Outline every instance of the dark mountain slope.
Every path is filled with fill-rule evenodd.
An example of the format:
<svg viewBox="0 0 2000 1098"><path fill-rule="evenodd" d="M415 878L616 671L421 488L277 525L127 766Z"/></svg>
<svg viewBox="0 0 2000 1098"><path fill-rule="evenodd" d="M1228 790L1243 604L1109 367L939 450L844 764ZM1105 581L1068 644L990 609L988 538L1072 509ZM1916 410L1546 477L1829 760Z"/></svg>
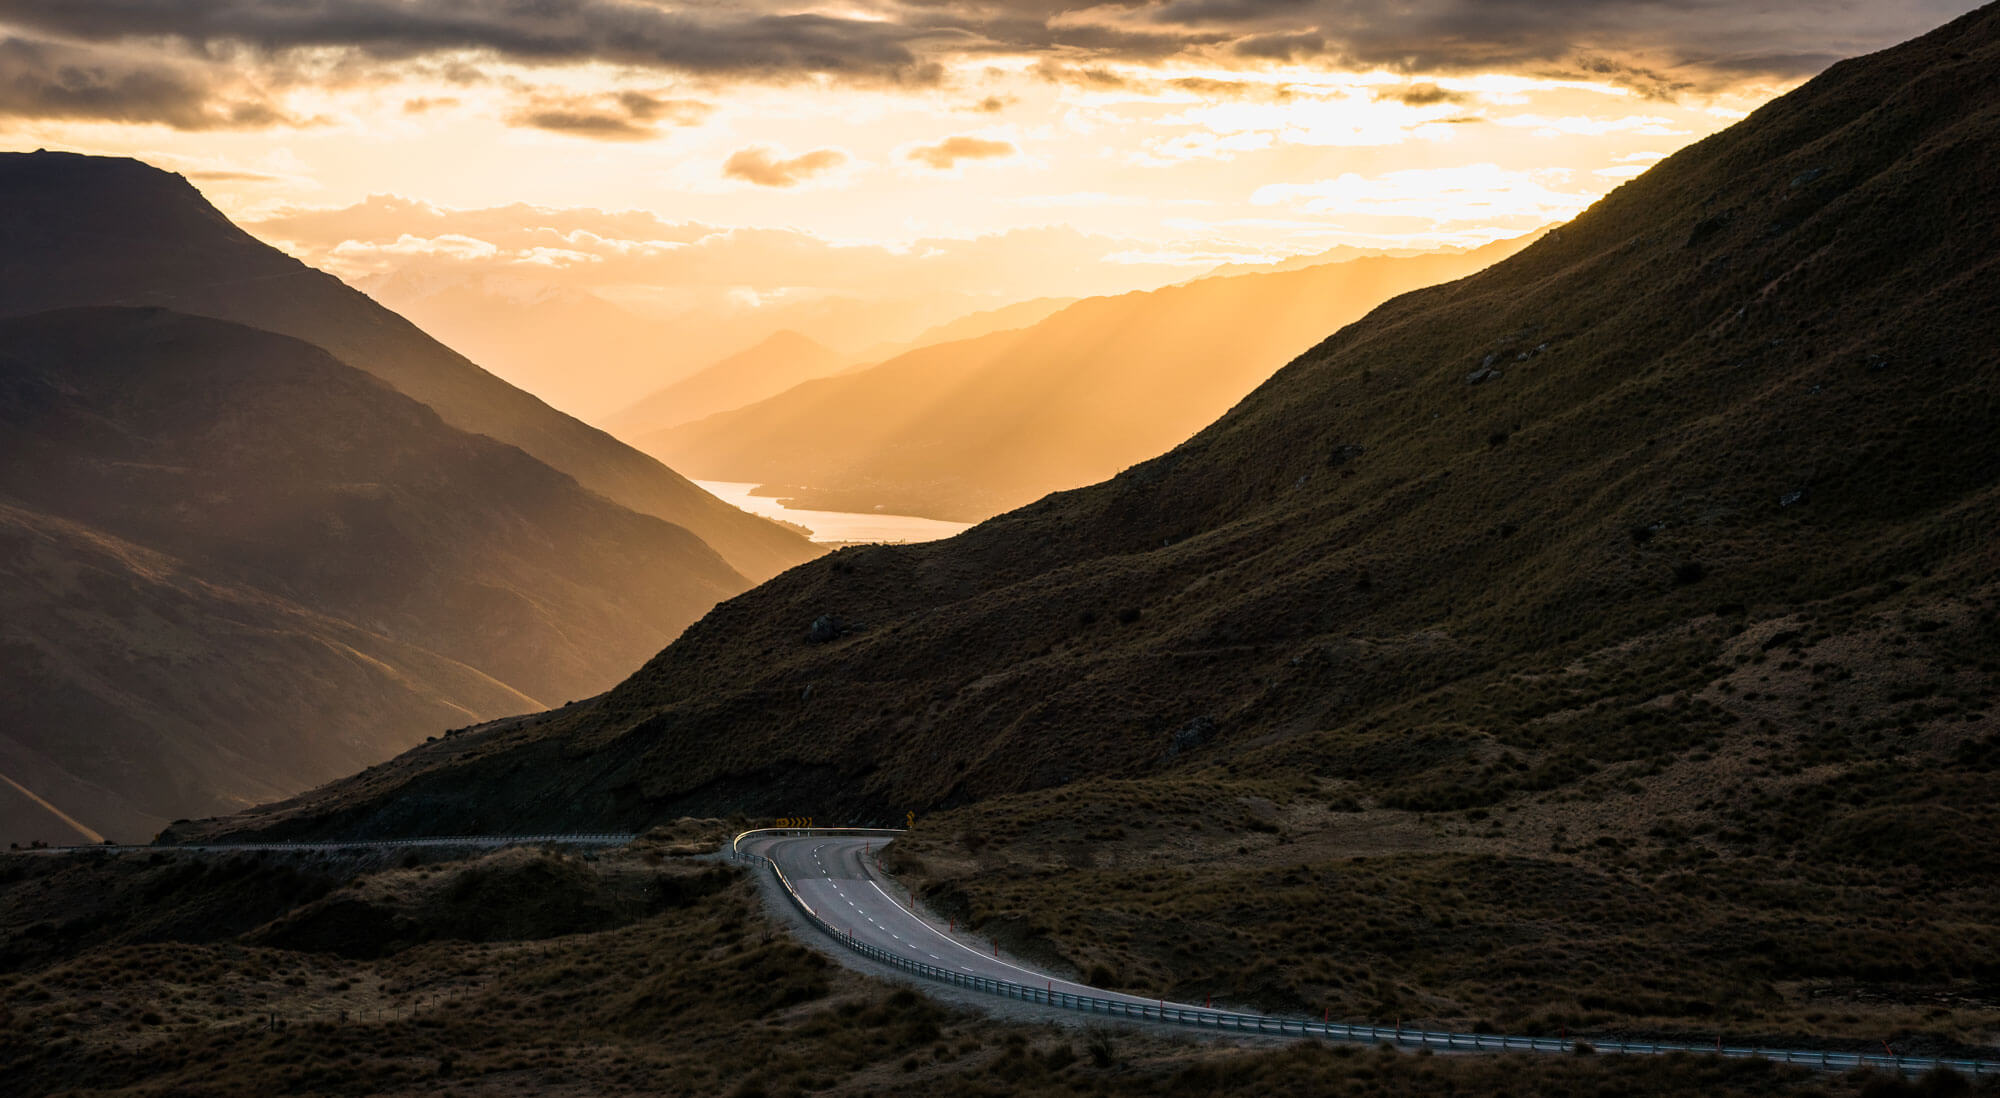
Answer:
<svg viewBox="0 0 2000 1098"><path fill-rule="evenodd" d="M739 572L758 580L813 556L818 551L797 534L719 502L653 460L487 373L364 295L256 240L224 219L186 180L135 161L41 152L0 155L0 317L85 305L159 305L275 331L311 342L435 409L450 425L505 441L625 506L685 526L716 548Z"/></svg>
<svg viewBox="0 0 2000 1098"><path fill-rule="evenodd" d="M1469 253L1361 259L1298 271L1206 279L1149 292L1085 299L1025 328L919 349L874 367L806 383L754 404L660 431L636 432L628 421L621 431L649 452L702 478L790 485L807 505L862 511L877 509L974 522L1056 491L1100 480L1189 436L1209 423L1302 349L1393 295L1469 274L1526 246L1524 240L1501 241Z"/></svg>
<svg viewBox="0 0 2000 1098"><path fill-rule="evenodd" d="M1598 788L1593 773L1676 763L1719 789L1717 737L1768 735L1784 774L1901 762L1943 776L1993 731L1996 565L1990 538L2000 512L2000 243L1990 184L2000 170L2000 11L1989 7L1904 46L1836 66L1800 90L1667 160L1519 255L1467 279L1397 298L1303 355L1193 440L1104 484L1051 497L940 544L842 551L722 605L605 699L533 722L466 735L258 816L207 827L301 833L449 831L504 811L517 826L628 824L690 808L882 818L1099 776L1250 775L1351 789L1341 797L1429 812ZM1808 644L1842 650L1847 665L1874 668L1833 711L1776 707L1738 693L1735 661ZM1956 701L1911 711L1903 687ZM1894 657L1913 643L1927 658L1913 670Z"/></svg>
<svg viewBox="0 0 2000 1098"><path fill-rule="evenodd" d="M4 678L11 744L41 759L31 774L0 768L33 790L50 768L123 798L134 812L167 817L272 796L372 761L442 728L601 692L744 580L688 530L614 505L513 447L447 426L434 412L311 345L263 331L156 309L70 309L0 322L0 504L5 504L9 611Z"/></svg>
<svg viewBox="0 0 2000 1098"><path fill-rule="evenodd" d="M176 817L269 800L384 758L441 729L543 704L474 669L249 586L205 580L183 562L73 522L0 500L0 705L9 716L0 732L0 772L85 826L116 839L141 842ZM0 800L0 838L77 843L86 838L29 799L10 790Z"/></svg>

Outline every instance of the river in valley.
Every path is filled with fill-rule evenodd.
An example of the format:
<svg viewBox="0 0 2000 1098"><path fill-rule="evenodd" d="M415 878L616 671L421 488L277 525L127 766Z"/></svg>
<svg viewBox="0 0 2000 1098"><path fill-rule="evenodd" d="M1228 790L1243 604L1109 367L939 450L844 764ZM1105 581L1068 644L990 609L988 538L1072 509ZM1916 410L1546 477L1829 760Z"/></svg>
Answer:
<svg viewBox="0 0 2000 1098"><path fill-rule="evenodd" d="M751 495L759 484L751 482L695 481L700 487L732 505L755 514L803 526L811 530L810 539L817 543L899 542L908 543L935 540L950 536L968 528L970 524L913 516L876 513L861 513L787 508L776 499Z"/></svg>

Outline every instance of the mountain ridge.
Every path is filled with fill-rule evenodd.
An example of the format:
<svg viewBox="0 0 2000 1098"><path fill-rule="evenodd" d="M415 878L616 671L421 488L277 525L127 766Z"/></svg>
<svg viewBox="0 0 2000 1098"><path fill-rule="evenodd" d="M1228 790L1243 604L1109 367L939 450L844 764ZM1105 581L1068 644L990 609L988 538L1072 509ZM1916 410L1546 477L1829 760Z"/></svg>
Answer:
<svg viewBox="0 0 2000 1098"><path fill-rule="evenodd" d="M259 329L152 307L96 306L0 319L0 569L8 576L0 694L19 723L0 736L0 770L104 831L135 839L137 825L272 798L372 762L443 729L597 693L746 581L688 529L617 506L513 446L451 427L431 409L305 342Z"/></svg>
<svg viewBox="0 0 2000 1098"><path fill-rule="evenodd" d="M780 329L750 347L700 369L645 396L604 420L605 429L617 435L668 428L763 399L801 383L837 371L846 358L796 330Z"/></svg>
<svg viewBox="0 0 2000 1098"><path fill-rule="evenodd" d="M754 581L817 555L818 550L798 534L719 502L670 469L487 373L338 279L271 248L227 220L185 179L134 160L42 151L0 155L0 315L17 316L70 306L154 304L271 330L311 342L439 411L452 425L514 444L609 499L693 529Z"/></svg>
<svg viewBox="0 0 2000 1098"><path fill-rule="evenodd" d="M1540 797L1660 751L1700 771L1705 743L1773 718L1722 674L1744 631L1844 639L1871 661L1888 656L1870 618L1937 617L1941 637L1968 646L1991 630L1994 569L1973 535L2000 510L1993 358L1997 250L1980 180L1998 171L2000 10L1990 6L1910 43L1845 63L1654 167L1514 257L1460 281L1402 295L1317 344L1192 439L1099 485L1052 495L940 544L844 550L720 606L632 677L593 704L425 752L254 816L175 833L329 834L449 827L507 802L538 826L630 826L663 812L798 809L864 820L1008 799L1079 782L1264 771L1349 784L1369 800L1416 813ZM1991 727L1984 716L1967 724L1917 717L1906 749L1939 766ZM1883 747L1862 726L1807 748L1865 770ZM1655 696L1575 671L1624 661ZM1592 692L1556 705L1539 684L1568 677ZM1390 751L1396 765L1354 771L1336 760ZM1934 654L1946 677L1976 668L1949 647ZM1700 702L1670 735L1657 713ZM1857 683L1856 710L1892 704ZM810 624L853 623L830 640Z"/></svg>
<svg viewBox="0 0 2000 1098"><path fill-rule="evenodd" d="M1389 295L1467 274L1526 245L1527 237L1466 253L1366 258L1294 271L1209 279L1074 302L1032 325L922 348L868 368L810 381L754 404L675 427L631 434L635 444L704 478L782 485L805 506L912 514L972 522L1059 490L1102 479L1196 432L1326 331Z"/></svg>
<svg viewBox="0 0 2000 1098"><path fill-rule="evenodd" d="M596 423L600 414L625 402L619 395L663 375L685 376L701 363L672 361L664 349L675 343L679 325L630 311L586 290L530 284L516 285L501 277L450 280L396 269L358 282L355 288L412 322L439 341L514 386L585 422ZM581 377L571 364L581 360L591 363L592 369Z"/></svg>

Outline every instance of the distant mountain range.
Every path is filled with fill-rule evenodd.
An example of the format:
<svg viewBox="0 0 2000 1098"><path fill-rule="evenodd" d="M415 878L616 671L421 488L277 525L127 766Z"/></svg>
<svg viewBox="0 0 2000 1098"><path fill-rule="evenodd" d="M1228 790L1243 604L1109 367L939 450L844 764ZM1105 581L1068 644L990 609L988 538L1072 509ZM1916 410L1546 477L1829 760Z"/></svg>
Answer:
<svg viewBox="0 0 2000 1098"><path fill-rule="evenodd" d="M502 379L568 413L595 422L597 416L622 406L629 391L646 389L701 368L702 359L689 359L685 326L634 312L586 291L498 279L430 280L398 272L362 281L356 286L440 341Z"/></svg>
<svg viewBox="0 0 2000 1098"><path fill-rule="evenodd" d="M229 222L183 179L135 161L43 152L0 157L0 317L81 305L152 305L242 323L306 340L437 410L447 423L510 443L620 504L689 528L754 581L814 556L815 549L791 531L721 503L664 466L495 377L356 290L256 240Z"/></svg>
<svg viewBox="0 0 2000 1098"><path fill-rule="evenodd" d="M291 802L176 832L303 835L450 833L504 810L515 829L632 827L684 813L813 814L860 822L979 804L961 826L1004 839L1051 821L1092 820L1177 842L1212 824L1236 844L1234 813L1400 811L1374 818L1448 855L1489 806L1598 820L1617 835L1562 864L1635 903L1664 903L1706 857L1735 859L1699 888L1733 887L1788 858L1771 918L1797 921L1804 891L1848 874L1890 897L1868 910L1905 911L1913 861L1965 881L1998 851L1994 660L2000 592L2000 223L1991 214L2000 158L2000 6L1991 6L1904 46L1842 64L1641 175L1520 253L1467 278L1397 297L1298 356L1204 430L1108 481L1046 498L942 543L843 550L722 605L605 697L498 729L469 732ZM788 426L817 446L870 453L926 417L972 431L965 408L1008 408L998 382L911 404L889 432L850 416L834 394L879 376L917 387L963 352L935 347L929 362L892 364L767 405L669 437L668 452L739 454L722 423L766 446ZM1109 341L1049 346L1059 377L1108 347L1139 378L1157 355L1199 339L1205 364L1257 333L1177 331L1127 356L1128 325L1102 324ZM1250 867L1225 858L1228 907L1290 903L1277 850ZM1042 374L1028 390L1051 415L1088 405ZM715 460L703 474L776 474L811 456L799 445L768 468ZM1138 294L1053 318L1059 324L1144 305ZM1541 865L1562 828L1493 871ZM1089 842L1076 841L1036 866L1089 866ZM1034 361L1016 334L983 362ZM1675 829L1653 846L1644 829L1665 805ZM982 429L965 452L996 454L1003 432ZM1628 843L1664 861L1619 860Z"/></svg>
<svg viewBox="0 0 2000 1098"><path fill-rule="evenodd" d="M1385 257L1409 257L1428 254L1450 254L1473 250L1469 248L1373 248L1350 245L1338 245L1320 252L1294 256L1267 262L1239 262L1218 265L1205 273L1201 278L1230 277L1246 274L1292 271L1364 258Z"/></svg>
<svg viewBox="0 0 2000 1098"><path fill-rule="evenodd" d="M704 479L759 482L778 486L807 506L837 510L893 512L972 522L1060 490L1100 480L1185 438L1221 414L1284 363L1332 330L1396 294L1467 275L1526 246L1525 237L1464 253L1362 258L1295 271L1204 279L1158 290L1079 301L1027 326L920 348L875 366L807 382L750 405L677 426L663 405L647 405L610 422L613 429L665 462Z"/></svg>
<svg viewBox="0 0 2000 1098"><path fill-rule="evenodd" d="M1045 298L994 306L989 297L923 292L909 298L824 297L691 307L665 291L655 301L646 287L586 288L514 274L474 274L417 267L397 268L358 280L354 286L498 376L569 413L601 426L680 381L749 351L778 333L789 332L836 352L842 369L873 364L926 345L1034 323L1073 299ZM281 242L298 229L282 218L249 224L252 231ZM694 418L736 405L705 406ZM780 392L788 382L738 403ZM754 372L743 377L754 386Z"/></svg>
<svg viewBox="0 0 2000 1098"><path fill-rule="evenodd" d="M797 384L838 371L848 360L838 353L797 332L784 330L667 386L603 421L606 429L623 437L677 425L770 397Z"/></svg>
<svg viewBox="0 0 2000 1098"><path fill-rule="evenodd" d="M665 386L624 409L600 420L607 429L624 438L647 437L674 427L770 398L809 380L864 370L875 364L936 344L971 339L996 332L1031 326L1069 304L1073 299L1042 298L969 314L927 329L905 343L877 345L857 354L842 354L797 331L781 330L751 346Z"/></svg>
<svg viewBox="0 0 2000 1098"><path fill-rule="evenodd" d="M902 342L879 344L856 353L849 372L869 367L931 345L978 338L987 334L1032 326L1075 302L1076 298L1043 297L1017 302L1009 305L972 312L933 326Z"/></svg>
<svg viewBox="0 0 2000 1098"><path fill-rule="evenodd" d="M794 532L724 505L661 465L494 378L363 296L243 235L181 179L134 162L42 153L0 156L0 598L0 709L0 838L77 838L57 812L100 834L141 839L171 819L280 796L375 761L445 729L599 693L720 600L819 551Z"/></svg>

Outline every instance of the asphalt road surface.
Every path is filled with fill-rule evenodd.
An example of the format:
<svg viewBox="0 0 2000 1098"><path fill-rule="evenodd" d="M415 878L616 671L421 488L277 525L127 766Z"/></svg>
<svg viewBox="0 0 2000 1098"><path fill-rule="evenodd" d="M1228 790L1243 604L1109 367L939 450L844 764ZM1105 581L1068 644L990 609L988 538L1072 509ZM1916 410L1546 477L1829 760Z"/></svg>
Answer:
<svg viewBox="0 0 2000 1098"><path fill-rule="evenodd" d="M999 958L989 947L913 911L911 895L880 870L875 854L892 836L792 832L748 832L737 841L738 854L771 859L797 899L838 936L900 967L929 966L928 977L970 987L970 980L997 981L1010 986L977 989L1068 1009L1194 1026L1222 1032L1355 1040L1451 1052L1516 1051L1573 1054L1577 1045L1568 1038L1457 1033L1277 1017L1133 996L1063 980ZM1945 1066L1970 1075L2000 1074L2000 1062L1987 1060L1744 1046L1716 1042L1714 1049L1692 1043L1592 1041L1598 1051L1647 1055L1712 1052L1728 1057L1760 1057L1832 1072L1866 1066L1907 1075Z"/></svg>
<svg viewBox="0 0 2000 1098"><path fill-rule="evenodd" d="M732 846L739 857L770 858L797 899L837 935L898 967L967 987L980 980L984 991L1075 1010L1208 1028L1219 1032L1318 1037L1422 1047L1445 1052L1512 1051L1571 1053L1577 1046L1567 1038L1450 1033L1267 1016L1135 996L1067 981L999 958L988 947L914 912L911 896L880 870L875 853L894 833L861 834L755 831L740 836ZM321 851L422 846L493 847L530 844L597 846L623 845L635 837L628 834L537 835L434 837L353 842L288 842L145 847L95 846L41 849L22 852L61 854L97 850L228 852L251 850ZM1726 1045L1719 1040L1712 1051L1727 1057L1759 1057L1837 1072L1865 1066L1908 1074L1945 1066L1969 1075L2000 1075L2000 1061ZM1706 1053L1707 1046L1671 1043L1599 1041L1599 1051L1653 1055L1674 1052Z"/></svg>
<svg viewBox="0 0 2000 1098"><path fill-rule="evenodd" d="M934 924L909 908L910 896L877 868L874 852L884 844L885 837L815 836L746 839L743 849L772 858L801 899L837 930L860 942L919 961L977 976L1138 1005L1158 1006L1161 1000L1136 997L1059 979L996 957L988 948L953 933L948 925Z"/></svg>

